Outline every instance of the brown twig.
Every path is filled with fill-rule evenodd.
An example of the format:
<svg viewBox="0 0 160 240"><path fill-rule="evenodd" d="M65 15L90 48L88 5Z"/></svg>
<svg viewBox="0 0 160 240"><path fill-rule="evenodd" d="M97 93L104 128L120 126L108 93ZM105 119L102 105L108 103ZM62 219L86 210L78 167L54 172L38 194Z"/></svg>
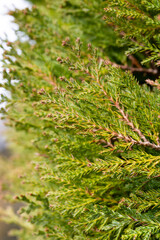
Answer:
<svg viewBox="0 0 160 240"><path fill-rule="evenodd" d="M128 215L128 217L132 219L133 221L138 222L138 219L133 218L133 217Z"/></svg>
<svg viewBox="0 0 160 240"><path fill-rule="evenodd" d="M149 73L155 75L159 74L158 73L158 69L154 69L150 68L148 69L140 67L136 68L137 67L131 67L127 65L122 65L110 62L111 65L115 67L122 68L120 69L128 70L132 72L140 72Z"/></svg>
<svg viewBox="0 0 160 240"><path fill-rule="evenodd" d="M160 83L159 85L158 81L154 81L149 79L144 80L146 81L146 83L157 88L159 91L160 89Z"/></svg>
<svg viewBox="0 0 160 240"><path fill-rule="evenodd" d="M127 143L129 143L130 142L132 146L136 144L137 145L143 146L145 147L147 146L157 150L160 150L160 145L157 145L153 143L150 143L145 137L145 141L137 141L132 138L133 137L127 136L126 136L120 133L112 132L112 135L118 139L122 139L123 140ZM111 132L110 130L106 128L105 130Z"/></svg>

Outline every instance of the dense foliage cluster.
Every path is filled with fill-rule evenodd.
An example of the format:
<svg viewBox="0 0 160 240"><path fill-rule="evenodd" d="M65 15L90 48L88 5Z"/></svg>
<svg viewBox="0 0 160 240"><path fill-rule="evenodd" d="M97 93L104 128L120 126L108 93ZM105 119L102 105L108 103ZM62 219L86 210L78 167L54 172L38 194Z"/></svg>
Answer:
<svg viewBox="0 0 160 240"><path fill-rule="evenodd" d="M19 238L24 240L61 239L89 240L93 239L152 240L160 239L160 135L160 91L159 71L160 57L159 53L160 41L160 3L156 0L120 0L116 1L92 0L54 0L44 0L40 1L31 1L35 4L31 9L17 10L10 12L19 26L17 33L18 40L12 43L6 42L10 49L4 52L4 87L12 93L12 100L4 98L2 100L8 102L7 108L3 112L8 124L16 129L16 139L24 148L24 153L29 152L25 163L25 154L21 154L19 158L19 165L23 158L23 186L16 190L22 193L15 198L26 203L20 211L19 222L23 227L19 232Z"/></svg>

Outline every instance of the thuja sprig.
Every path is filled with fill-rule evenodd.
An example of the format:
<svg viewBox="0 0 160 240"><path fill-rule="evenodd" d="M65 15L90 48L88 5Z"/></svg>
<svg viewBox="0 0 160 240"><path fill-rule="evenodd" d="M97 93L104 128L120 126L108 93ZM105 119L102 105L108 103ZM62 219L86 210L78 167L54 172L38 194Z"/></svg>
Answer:
<svg viewBox="0 0 160 240"><path fill-rule="evenodd" d="M96 48L92 49L90 43L88 46L89 53L88 57L90 58L85 61L81 59L79 59L80 53L77 57L76 49L74 46L70 47L72 54L75 54L76 60L76 62L70 63L72 62L67 62L68 65L70 70L78 70L82 72L88 76L95 82L96 82L99 87L106 98L117 110L121 115L121 119L124 123L130 127L132 131L136 133L140 139L141 140L136 140L132 137L128 135L126 135L126 136L121 133L116 132L112 132L112 134L117 140L120 139L126 142L126 143L130 143L130 147L134 145L137 145L151 148L159 151L160 149L159 141L157 139L157 144L154 143L149 141L142 132L139 128L135 127L134 123L130 120L132 118L124 111L126 111L122 104L120 102L120 98L116 96L111 95L110 91L106 91L106 88L102 82L104 77L105 79L108 69L110 69L109 62L104 60L98 56L97 52L98 52ZM112 143L106 142L108 146L113 147ZM102 74L102 68L105 69L105 74ZM115 68L115 72L118 65L114 66L113 70L113 72ZM61 63L66 63L65 61L61 60ZM160 86L156 84L158 83L154 83L154 86ZM77 42L75 43L80 42L80 38ZM106 66L106 61L107 63L108 66ZM111 132L110 129L109 132ZM150 84L151 86L151 81Z"/></svg>

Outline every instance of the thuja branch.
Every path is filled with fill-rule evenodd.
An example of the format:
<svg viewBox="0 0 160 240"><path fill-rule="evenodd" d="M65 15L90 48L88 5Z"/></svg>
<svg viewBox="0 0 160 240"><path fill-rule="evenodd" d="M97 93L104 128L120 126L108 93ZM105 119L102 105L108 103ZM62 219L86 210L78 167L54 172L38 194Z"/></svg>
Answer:
<svg viewBox="0 0 160 240"><path fill-rule="evenodd" d="M79 70L83 72L88 75L97 82L97 83L108 100L115 106L118 111L122 116L122 120L131 128L133 132L137 133L141 140L139 141L134 140L132 137L128 136L124 136L123 134L119 133L114 133L113 136L114 136L118 139L123 139L125 142L130 143L132 144L130 145L138 145L146 147L147 146L153 149L160 150L160 144L156 145L155 143L152 143L146 139L146 138L143 134L140 129L136 128L132 121L129 118L128 114L126 114L124 108L120 106L120 105L117 99L115 102L114 100L106 91L101 83L99 73L99 66L101 65L98 59L98 63L97 61L97 53L96 55L97 49L92 49L91 45L90 47L89 45L89 50L92 50L94 54L94 58L90 59L93 65L95 66L95 73L93 73L94 71L90 72L90 70L86 67L84 63L80 62L80 60L81 59L77 58L78 62L78 64L72 63L72 69L70 66L70 69ZM59 61L61 63L69 63L59 58L56 60ZM106 142L106 145L112 147L113 147L112 143L110 143ZM101 62L105 64L107 64L107 61L105 61L102 59L100 59ZM74 51L74 49L72 46L71 50ZM108 64L110 63L109 61ZM70 62L69 65L71 64Z"/></svg>
<svg viewBox="0 0 160 240"><path fill-rule="evenodd" d="M144 141L136 141L133 139L129 137L130 138L128 139L127 137L127 142L130 139L130 140L132 143L133 144L137 144L143 146L147 146L157 150L160 150L160 146L159 144L157 145L153 143L149 142L139 129L134 126L133 122L129 120L129 118L128 114L126 114L123 107L121 107L118 101L119 100L115 101L114 102L113 98L108 95L100 81L99 75L99 71L97 65L96 66L96 77L94 77L94 80L95 79L102 90L104 94L108 99L117 109L121 114L123 118L123 120L132 130L138 134L138 136ZM125 139L123 135L121 136L119 136L119 138L123 138L126 142L126 137ZM93 75L91 76L93 77Z"/></svg>
<svg viewBox="0 0 160 240"><path fill-rule="evenodd" d="M132 138L133 137L123 135L123 134L115 132L112 132L112 134L117 140L120 139L124 140L127 144L128 143L130 142L132 147L134 145L138 145L142 146L147 147L147 146L152 148L153 149L160 150L160 145L157 145L153 143L150 143L148 140L144 141L137 141ZM107 128L105 129L108 133L109 130L109 132L111 131ZM106 143L107 145L107 142Z"/></svg>
<svg viewBox="0 0 160 240"><path fill-rule="evenodd" d="M119 135L116 137L123 139L127 142L130 140L133 146L134 143L135 144L143 146L147 146L157 150L160 150L160 145L157 145L153 143L149 142L139 129L134 126L133 121L132 123L129 119L129 116L125 113L123 108L121 108L119 102L117 101L115 102L112 97L109 97L108 95L101 84L100 85L100 81L98 81L98 83L105 95L110 101L118 110L121 114L123 118L124 122L126 122L129 127L131 127L132 130L138 134L138 136L144 141L135 141L133 138L129 137L125 137L121 134L117 134Z"/></svg>

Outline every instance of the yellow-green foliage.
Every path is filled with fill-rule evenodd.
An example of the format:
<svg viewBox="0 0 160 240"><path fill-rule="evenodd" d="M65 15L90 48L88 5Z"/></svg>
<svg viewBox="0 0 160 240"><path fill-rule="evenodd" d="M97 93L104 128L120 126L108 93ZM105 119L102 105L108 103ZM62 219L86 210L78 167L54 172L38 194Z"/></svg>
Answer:
<svg viewBox="0 0 160 240"><path fill-rule="evenodd" d="M160 84L158 79L159 69L157 60L160 56L157 55L143 67L140 62L149 57L159 45L159 32L153 31L153 40L148 33L149 25L153 28L157 24L159 11L155 1L144 1L148 4L145 9L143 1L71 1L56 1L46 0L37 2L37 6L21 11L10 12L15 18L15 22L19 25L18 40L13 43L8 43L10 50L5 52L4 61L4 77L8 81L2 85L11 92L12 97L3 113L9 124L19 132L18 141L24 148L26 152L20 154L19 161L24 173L22 194L16 196L17 200L23 201L27 204L21 211L21 217L31 224L23 227L19 234L21 240L63 239L86 240L92 239L119 240L160 239L160 220L159 213L160 195L159 191L160 177L160 145L159 141L160 123L160 96L159 92ZM128 45L134 47L134 53L141 50L143 44L143 52L130 55L128 59L125 54ZM148 84L140 85L141 77L147 79ZM125 38L122 45L121 39L122 31ZM153 48L146 48L148 40ZM148 18L144 16L143 11L147 14ZM148 28L143 33L142 28ZM25 169L29 166L30 171ZM19 82L13 83L15 79ZM115 27L118 31L114 32Z"/></svg>

